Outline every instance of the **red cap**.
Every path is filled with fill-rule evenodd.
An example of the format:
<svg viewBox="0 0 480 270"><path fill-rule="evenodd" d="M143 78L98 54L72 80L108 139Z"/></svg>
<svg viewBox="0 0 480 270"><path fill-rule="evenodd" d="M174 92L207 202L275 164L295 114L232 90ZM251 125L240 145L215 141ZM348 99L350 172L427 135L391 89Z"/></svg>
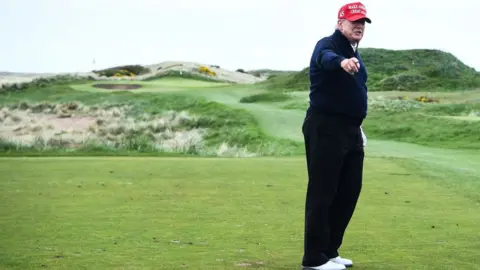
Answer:
<svg viewBox="0 0 480 270"><path fill-rule="evenodd" d="M338 13L338 19L345 19L350 21L354 21L362 19L366 19L366 22L371 23L371 19L367 17L367 11L364 5L360 2L354 2L345 5L341 7Z"/></svg>

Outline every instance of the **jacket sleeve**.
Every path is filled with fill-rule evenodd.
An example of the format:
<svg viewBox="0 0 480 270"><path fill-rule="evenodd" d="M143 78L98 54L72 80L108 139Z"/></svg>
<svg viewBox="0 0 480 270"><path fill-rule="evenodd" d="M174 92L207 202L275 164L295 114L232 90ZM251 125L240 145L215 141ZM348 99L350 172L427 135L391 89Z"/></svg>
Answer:
<svg viewBox="0 0 480 270"><path fill-rule="evenodd" d="M314 57L317 65L321 68L328 70L332 70L336 69L341 68L340 63L346 58L339 55L334 51L334 47L331 41L327 39L321 39L317 44L314 51Z"/></svg>

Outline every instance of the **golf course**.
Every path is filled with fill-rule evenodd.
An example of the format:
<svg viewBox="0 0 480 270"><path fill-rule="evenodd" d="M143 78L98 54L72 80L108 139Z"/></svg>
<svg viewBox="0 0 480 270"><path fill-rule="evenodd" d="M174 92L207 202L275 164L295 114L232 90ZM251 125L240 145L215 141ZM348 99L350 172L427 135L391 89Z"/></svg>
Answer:
<svg viewBox="0 0 480 270"><path fill-rule="evenodd" d="M299 269L303 250L304 209L307 180L302 128L309 93L308 68L297 71L258 70L250 71L231 71L206 64L181 63L177 65L151 66L129 65L80 74L58 75L2 84L0 90L0 227L0 269L267 269L276 270ZM363 186L357 209L347 230L340 254L354 261L354 269L480 269L480 73L462 63L450 53L433 50L413 50L395 51L368 48L360 50L369 72L369 112L363 126L367 139Z"/></svg>

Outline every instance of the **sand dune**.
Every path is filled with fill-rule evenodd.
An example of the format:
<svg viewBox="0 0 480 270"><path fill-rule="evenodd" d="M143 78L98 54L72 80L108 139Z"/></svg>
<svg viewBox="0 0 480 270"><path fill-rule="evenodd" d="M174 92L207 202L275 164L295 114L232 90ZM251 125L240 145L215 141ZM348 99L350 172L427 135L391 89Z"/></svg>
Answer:
<svg viewBox="0 0 480 270"><path fill-rule="evenodd" d="M138 76L132 79L137 80L141 80L168 72L173 70L182 72L195 73L201 75L199 68L204 65L216 73L215 76L207 76L215 80L237 83L244 83L246 84L259 82L265 80L266 78L262 76L258 77L251 74L239 72L232 70L225 69L199 63L180 61L167 61L156 64L146 65L144 66L150 69L149 73ZM50 77L58 75L91 76L98 80L118 80L119 78L110 78L99 76L92 72L62 73L29 73L7 72L0 72L0 85L3 84L27 82L34 80L35 78L46 77Z"/></svg>

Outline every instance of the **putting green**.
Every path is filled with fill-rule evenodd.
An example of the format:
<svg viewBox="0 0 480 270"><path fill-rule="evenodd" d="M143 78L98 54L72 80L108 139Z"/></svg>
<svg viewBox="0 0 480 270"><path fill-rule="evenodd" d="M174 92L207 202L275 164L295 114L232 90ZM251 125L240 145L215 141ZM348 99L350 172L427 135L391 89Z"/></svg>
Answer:
<svg viewBox="0 0 480 270"><path fill-rule="evenodd" d="M171 92L178 91L193 90L201 88L207 88L224 87L232 84L227 83L219 82L212 82L192 79L171 77L167 77L156 80L148 81L122 80L116 81L97 81L93 83L82 84L72 85L71 87L76 90L82 91L95 92L122 91L129 91L138 93L145 92ZM92 86L96 84L106 84L129 85L141 85L141 87L137 89L131 90L112 90L99 88Z"/></svg>

